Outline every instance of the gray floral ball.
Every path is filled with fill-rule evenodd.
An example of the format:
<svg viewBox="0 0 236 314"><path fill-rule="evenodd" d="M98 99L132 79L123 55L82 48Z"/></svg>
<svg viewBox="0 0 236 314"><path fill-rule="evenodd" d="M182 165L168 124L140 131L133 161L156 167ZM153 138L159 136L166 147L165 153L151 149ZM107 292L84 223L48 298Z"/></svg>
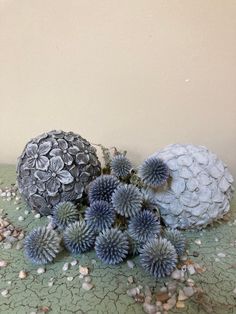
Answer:
<svg viewBox="0 0 236 314"><path fill-rule="evenodd" d="M101 171L101 166L96 153L96 149L86 140L79 135L72 132L54 131L43 134L29 141L26 145L21 155L18 160L17 173L18 188L20 193L29 206L44 215L49 215L53 207L60 202L65 201L75 201L81 198L86 187L90 182L100 175Z"/></svg>
<svg viewBox="0 0 236 314"><path fill-rule="evenodd" d="M233 182L233 178L225 164L213 153L203 146L176 144L171 144L154 155L163 160L167 165L170 170L170 178L165 187L156 192L156 198L162 217L167 225L172 228L189 229L199 229L211 223L215 220L222 218L230 209L230 201L234 191Z"/></svg>

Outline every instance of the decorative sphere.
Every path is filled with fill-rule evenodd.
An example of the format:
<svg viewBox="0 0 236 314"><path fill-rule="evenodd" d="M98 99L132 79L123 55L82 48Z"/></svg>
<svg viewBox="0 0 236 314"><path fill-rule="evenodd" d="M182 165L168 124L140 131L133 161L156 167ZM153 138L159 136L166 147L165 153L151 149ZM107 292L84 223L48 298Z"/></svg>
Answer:
<svg viewBox="0 0 236 314"><path fill-rule="evenodd" d="M72 132L54 131L45 133L29 141L26 145L18 161L17 172L17 177L19 192L30 207L38 211L44 215L50 215L53 207L60 202L67 201L76 201L81 198L86 187L90 182L100 175L101 171L101 166L96 153L96 149L86 140L79 135Z"/></svg>
<svg viewBox="0 0 236 314"><path fill-rule="evenodd" d="M153 155L162 159L167 165L170 170L170 179L167 187L162 188L156 193L156 197L162 217L167 225L172 228L189 229L198 229L203 227L222 217L230 210L230 201L234 192L233 183L233 178L225 164L213 153L203 146L177 144L173 144L169 146Z"/></svg>

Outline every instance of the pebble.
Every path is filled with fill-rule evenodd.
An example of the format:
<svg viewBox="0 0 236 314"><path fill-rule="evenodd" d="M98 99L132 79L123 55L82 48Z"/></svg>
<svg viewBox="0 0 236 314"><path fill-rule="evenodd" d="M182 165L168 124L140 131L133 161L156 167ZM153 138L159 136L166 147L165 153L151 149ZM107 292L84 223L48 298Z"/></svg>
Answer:
<svg viewBox="0 0 236 314"><path fill-rule="evenodd" d="M83 276L88 275L88 268L86 267L79 266L79 270L80 274L85 275Z"/></svg>
<svg viewBox="0 0 236 314"><path fill-rule="evenodd" d="M79 277L81 279L85 278L84 277L84 275L80 274Z"/></svg>
<svg viewBox="0 0 236 314"><path fill-rule="evenodd" d="M194 287L194 281L190 278L188 278L187 281L188 286L192 287L193 285Z"/></svg>
<svg viewBox="0 0 236 314"><path fill-rule="evenodd" d="M191 287L184 287L183 290L184 294L188 297L189 297L193 296L194 292L194 289Z"/></svg>
<svg viewBox="0 0 236 314"><path fill-rule="evenodd" d="M176 308L184 308L185 306L184 302L178 301L176 304Z"/></svg>
<svg viewBox="0 0 236 314"><path fill-rule="evenodd" d="M194 242L198 245L200 246L202 243L200 239L196 239Z"/></svg>
<svg viewBox="0 0 236 314"><path fill-rule="evenodd" d="M3 244L4 249L11 249L12 248L12 244L9 242Z"/></svg>
<svg viewBox="0 0 236 314"><path fill-rule="evenodd" d="M45 268L41 267L37 269L37 273L40 274L45 273L46 269L45 271Z"/></svg>
<svg viewBox="0 0 236 314"><path fill-rule="evenodd" d="M84 276L84 282L89 283L92 281L91 277L90 276L86 276L85 278Z"/></svg>
<svg viewBox="0 0 236 314"><path fill-rule="evenodd" d="M220 240L217 238L215 238L215 242L218 242Z"/></svg>
<svg viewBox="0 0 236 314"><path fill-rule="evenodd" d="M22 240L24 237L24 232L23 231L19 234L18 239L18 240Z"/></svg>
<svg viewBox="0 0 236 314"><path fill-rule="evenodd" d="M190 264L190 265L187 266L188 271L190 275L191 275L195 274L195 270L194 266Z"/></svg>
<svg viewBox="0 0 236 314"><path fill-rule="evenodd" d="M170 282L169 284L168 282L167 288L168 286L168 290L171 294L175 293L177 287L175 282Z"/></svg>
<svg viewBox="0 0 236 314"><path fill-rule="evenodd" d="M233 291L234 294L236 294L236 287Z"/></svg>
<svg viewBox="0 0 236 314"><path fill-rule="evenodd" d="M94 286L93 284L85 282L83 282L82 287L83 289L89 291L87 290L91 290Z"/></svg>
<svg viewBox="0 0 236 314"><path fill-rule="evenodd" d="M1 294L3 297L7 297L9 293L9 290L6 289L2 291Z"/></svg>
<svg viewBox="0 0 236 314"><path fill-rule="evenodd" d="M24 221L24 217L23 216L19 216L18 219L20 221Z"/></svg>
<svg viewBox="0 0 236 314"><path fill-rule="evenodd" d="M127 266L132 269L134 268L134 264L133 261L129 260L127 262Z"/></svg>
<svg viewBox="0 0 236 314"><path fill-rule="evenodd" d="M13 282L9 281L7 283L8 285L12 285L10 284Z"/></svg>
<svg viewBox="0 0 236 314"><path fill-rule="evenodd" d="M48 287L52 287L54 283L54 281L49 281L48 283Z"/></svg>
<svg viewBox="0 0 236 314"><path fill-rule="evenodd" d="M72 277L67 277L68 282L69 281L73 281L74 277L70 276Z"/></svg>
<svg viewBox="0 0 236 314"><path fill-rule="evenodd" d="M189 298L184 294L183 290L179 290L178 299L178 301L183 301Z"/></svg>
<svg viewBox="0 0 236 314"><path fill-rule="evenodd" d="M147 303L144 303L143 305L143 309L145 313L150 314L155 314L157 310L155 305Z"/></svg>
<svg viewBox="0 0 236 314"><path fill-rule="evenodd" d="M71 265L72 267L77 265L78 261L77 260L73 260L71 263Z"/></svg>
<svg viewBox="0 0 236 314"><path fill-rule="evenodd" d="M28 215L29 213L28 209L27 211L26 209L24 212L25 215Z"/></svg>
<svg viewBox="0 0 236 314"><path fill-rule="evenodd" d="M16 210L19 210L21 208L18 206L17 205Z"/></svg>
<svg viewBox="0 0 236 314"><path fill-rule="evenodd" d="M17 243L15 248L17 249L15 250L20 250L23 246L24 245L20 242Z"/></svg>
<svg viewBox="0 0 236 314"><path fill-rule="evenodd" d="M132 276L129 276L127 279L128 283L131 284L135 281L134 280Z"/></svg>
<svg viewBox="0 0 236 314"><path fill-rule="evenodd" d="M158 292L156 296L157 301L164 302L166 302L170 297L168 293L166 292Z"/></svg>
<svg viewBox="0 0 236 314"><path fill-rule="evenodd" d="M62 270L65 271L67 271L69 267L69 263L65 263L63 266Z"/></svg>
<svg viewBox="0 0 236 314"><path fill-rule="evenodd" d="M218 253L217 256L221 258L227 257L226 256L226 254L222 253Z"/></svg>
<svg viewBox="0 0 236 314"><path fill-rule="evenodd" d="M41 218L41 215L38 213L33 216L37 219Z"/></svg>
<svg viewBox="0 0 236 314"><path fill-rule="evenodd" d="M173 271L173 273L171 275L172 278L176 280L180 280L183 276L181 270L175 269L177 270Z"/></svg>
<svg viewBox="0 0 236 314"><path fill-rule="evenodd" d="M128 290L127 291L127 295L131 297L133 297L140 293L140 289L137 287L133 288L132 288Z"/></svg>
<svg viewBox="0 0 236 314"><path fill-rule="evenodd" d="M167 302L168 303L164 303L163 306L163 310L167 311L173 308L176 304L176 298L174 294Z"/></svg>
<svg viewBox="0 0 236 314"><path fill-rule="evenodd" d="M19 273L19 278L22 279L26 278L27 277L27 273L23 270L22 269Z"/></svg>
<svg viewBox="0 0 236 314"><path fill-rule="evenodd" d="M8 264L6 261L2 260L0 260L0 268L6 267Z"/></svg>

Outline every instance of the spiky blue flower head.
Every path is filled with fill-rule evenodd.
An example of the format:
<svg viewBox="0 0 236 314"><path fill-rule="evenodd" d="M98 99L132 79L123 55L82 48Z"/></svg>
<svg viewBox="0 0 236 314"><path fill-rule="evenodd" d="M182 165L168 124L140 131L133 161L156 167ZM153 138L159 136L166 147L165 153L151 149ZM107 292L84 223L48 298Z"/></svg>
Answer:
<svg viewBox="0 0 236 314"><path fill-rule="evenodd" d="M113 265L116 264L120 263L125 259L128 254L129 246L128 239L125 233L124 233L118 229L114 228L110 228L112 229L107 229L100 233L96 239L95 246L95 250L98 258L104 262L104 263Z"/></svg>
<svg viewBox="0 0 236 314"><path fill-rule="evenodd" d="M112 171L113 172L111 173L120 178L123 178L128 176L132 168L132 164L131 163L127 157L121 154L118 154L112 158L110 165Z"/></svg>
<svg viewBox="0 0 236 314"><path fill-rule="evenodd" d="M160 216L160 215L158 207L158 202L154 192L149 189L143 189L141 190L142 196L142 209L145 209L153 211L158 215L156 216Z"/></svg>
<svg viewBox="0 0 236 314"><path fill-rule="evenodd" d="M143 182L148 186L153 187L151 188L156 188L164 184L167 180L169 176L169 169L165 162L161 159L156 157L149 157L149 158L145 160L139 169L139 175Z"/></svg>
<svg viewBox="0 0 236 314"><path fill-rule="evenodd" d="M116 214L114 209L111 204L105 201L95 201L86 209L85 214L85 220L88 224L92 226L96 232L100 232L105 229L111 227L115 220L115 218Z"/></svg>
<svg viewBox="0 0 236 314"><path fill-rule="evenodd" d="M26 257L34 264L46 264L52 262L60 250L60 245L61 239L56 231L47 229L46 227L39 227L32 230L26 237L24 243L24 249Z"/></svg>
<svg viewBox="0 0 236 314"><path fill-rule="evenodd" d="M167 239L159 238L153 239L148 242L141 248L140 253L140 263L143 268L152 275L156 278L160 278L163 277L168 276L173 272L176 267L177 261L177 254L175 249L173 245Z"/></svg>
<svg viewBox="0 0 236 314"><path fill-rule="evenodd" d="M64 228L71 223L75 222L75 221L79 220L79 212L76 206L71 202L62 202L58 204L52 209L52 217L53 223L59 227L60 229Z"/></svg>
<svg viewBox="0 0 236 314"><path fill-rule="evenodd" d="M160 233L161 228L160 225L158 218L153 212L147 210L143 210L143 211L138 212L135 216L131 218L128 227L128 232L131 237L135 240L139 242L145 242L152 239L152 238L157 237Z"/></svg>
<svg viewBox="0 0 236 314"><path fill-rule="evenodd" d="M68 251L69 251L74 254L80 254L90 250L94 245L96 236L95 232L91 226L87 224L84 220L80 221L77 221L71 224L65 229L63 237L64 239L64 244Z"/></svg>
<svg viewBox="0 0 236 314"><path fill-rule="evenodd" d="M115 176L111 175L103 175L101 176L96 178L91 184L89 190L89 199L91 204L95 201L103 200L104 201L111 202L111 198L113 193L116 189L120 183L118 179Z"/></svg>
<svg viewBox="0 0 236 314"><path fill-rule="evenodd" d="M125 185L121 185L117 188L112 196L112 203L116 211L117 212L121 215L127 217L131 217L133 216L141 210L142 204L142 195L138 188L131 184L130 185L124 184Z"/></svg>
<svg viewBox="0 0 236 314"><path fill-rule="evenodd" d="M166 228L164 232L163 237L170 241L175 248L178 255L178 256L182 256L184 254L186 247L186 240L182 233L179 231L175 229Z"/></svg>
<svg viewBox="0 0 236 314"><path fill-rule="evenodd" d="M129 245L129 249L128 254L131 256L136 256L138 255L141 248L144 244L145 243L140 243L140 242L133 239L129 234L127 230L124 232L127 236Z"/></svg>

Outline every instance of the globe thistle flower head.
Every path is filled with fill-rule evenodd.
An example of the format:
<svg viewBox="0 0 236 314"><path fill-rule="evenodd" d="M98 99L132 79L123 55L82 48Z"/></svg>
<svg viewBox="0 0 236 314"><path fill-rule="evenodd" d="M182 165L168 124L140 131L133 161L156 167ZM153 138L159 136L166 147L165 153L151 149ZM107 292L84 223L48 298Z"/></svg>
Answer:
<svg viewBox="0 0 236 314"><path fill-rule="evenodd" d="M110 166L111 168L112 174L120 178L124 178L128 176L132 168L132 164L131 163L127 157L121 154L118 154L112 158Z"/></svg>
<svg viewBox="0 0 236 314"><path fill-rule="evenodd" d="M68 251L69 251L74 254L80 254L90 250L94 245L96 236L94 231L92 227L88 225L85 221L77 221L67 226L69 227L65 229L63 237L64 239L64 244Z"/></svg>
<svg viewBox="0 0 236 314"><path fill-rule="evenodd" d="M116 213L115 213L114 209L111 204L105 201L95 201L86 209L85 214L85 221L86 221L88 225L92 226L95 231L98 232L111 227L115 220Z"/></svg>
<svg viewBox="0 0 236 314"><path fill-rule="evenodd" d="M113 193L116 189L118 186L120 182L119 181L115 176L111 175L102 175L94 180L91 184L89 190L89 197L90 203L93 203L94 201L98 201L102 200L107 202L111 202L111 198Z"/></svg>
<svg viewBox="0 0 236 314"><path fill-rule="evenodd" d="M116 190L112 196L112 203L117 213L118 213L123 216L127 217L131 217L141 210L142 204L142 195L138 188L131 184L130 185L124 184L125 185L120 185Z"/></svg>
<svg viewBox="0 0 236 314"><path fill-rule="evenodd" d="M54 207L52 211L52 217L53 223L59 227L60 229L64 228L71 223L75 222L75 221L79 220L79 212L76 206L71 202L61 202Z"/></svg>
<svg viewBox="0 0 236 314"><path fill-rule="evenodd" d="M125 234L126 234L128 239L129 247L128 255L133 256L137 256L139 254L140 250L144 244L145 243L140 243L140 242L133 239L126 230Z"/></svg>
<svg viewBox="0 0 236 314"><path fill-rule="evenodd" d="M145 209L153 211L157 214L158 218L160 215L158 207L158 202L156 198L155 193L149 189L143 189L141 190L142 196L142 209Z"/></svg>
<svg viewBox="0 0 236 314"><path fill-rule="evenodd" d="M177 254L175 249L173 245L166 239L160 238L153 239L146 243L140 250L140 263L143 268L153 276L156 278L159 278L169 276L173 272L176 267L177 261Z"/></svg>
<svg viewBox="0 0 236 314"><path fill-rule="evenodd" d="M24 249L26 257L34 264L46 264L52 262L60 250L60 243L61 239L56 231L47 229L46 227L39 227L32 230L26 237L24 243Z"/></svg>
<svg viewBox="0 0 236 314"><path fill-rule="evenodd" d="M125 233L124 233L118 229L114 228L110 228L112 229L107 229L99 234L97 238L96 239L95 246L95 250L98 258L103 262L107 264L111 264L112 265L120 263L125 259L128 254L129 246L128 239Z"/></svg>
<svg viewBox="0 0 236 314"><path fill-rule="evenodd" d="M150 158L146 159L140 167L139 171L139 175L143 182L148 186L153 187L151 188L156 188L163 185L167 180L169 176L169 169L162 159L155 157L148 157Z"/></svg>
<svg viewBox="0 0 236 314"><path fill-rule="evenodd" d="M153 238L157 237L160 233L161 228L160 225L159 221L156 215L152 212L147 210L143 210L143 211L138 212L135 216L131 218L128 227L128 232L131 237L135 240L139 242L145 242L152 239Z"/></svg>
<svg viewBox="0 0 236 314"><path fill-rule="evenodd" d="M179 231L175 229L173 229L167 228L169 229L165 229L163 236L165 238L170 241L175 248L178 256L182 256L184 254L186 247L186 240L182 233Z"/></svg>

